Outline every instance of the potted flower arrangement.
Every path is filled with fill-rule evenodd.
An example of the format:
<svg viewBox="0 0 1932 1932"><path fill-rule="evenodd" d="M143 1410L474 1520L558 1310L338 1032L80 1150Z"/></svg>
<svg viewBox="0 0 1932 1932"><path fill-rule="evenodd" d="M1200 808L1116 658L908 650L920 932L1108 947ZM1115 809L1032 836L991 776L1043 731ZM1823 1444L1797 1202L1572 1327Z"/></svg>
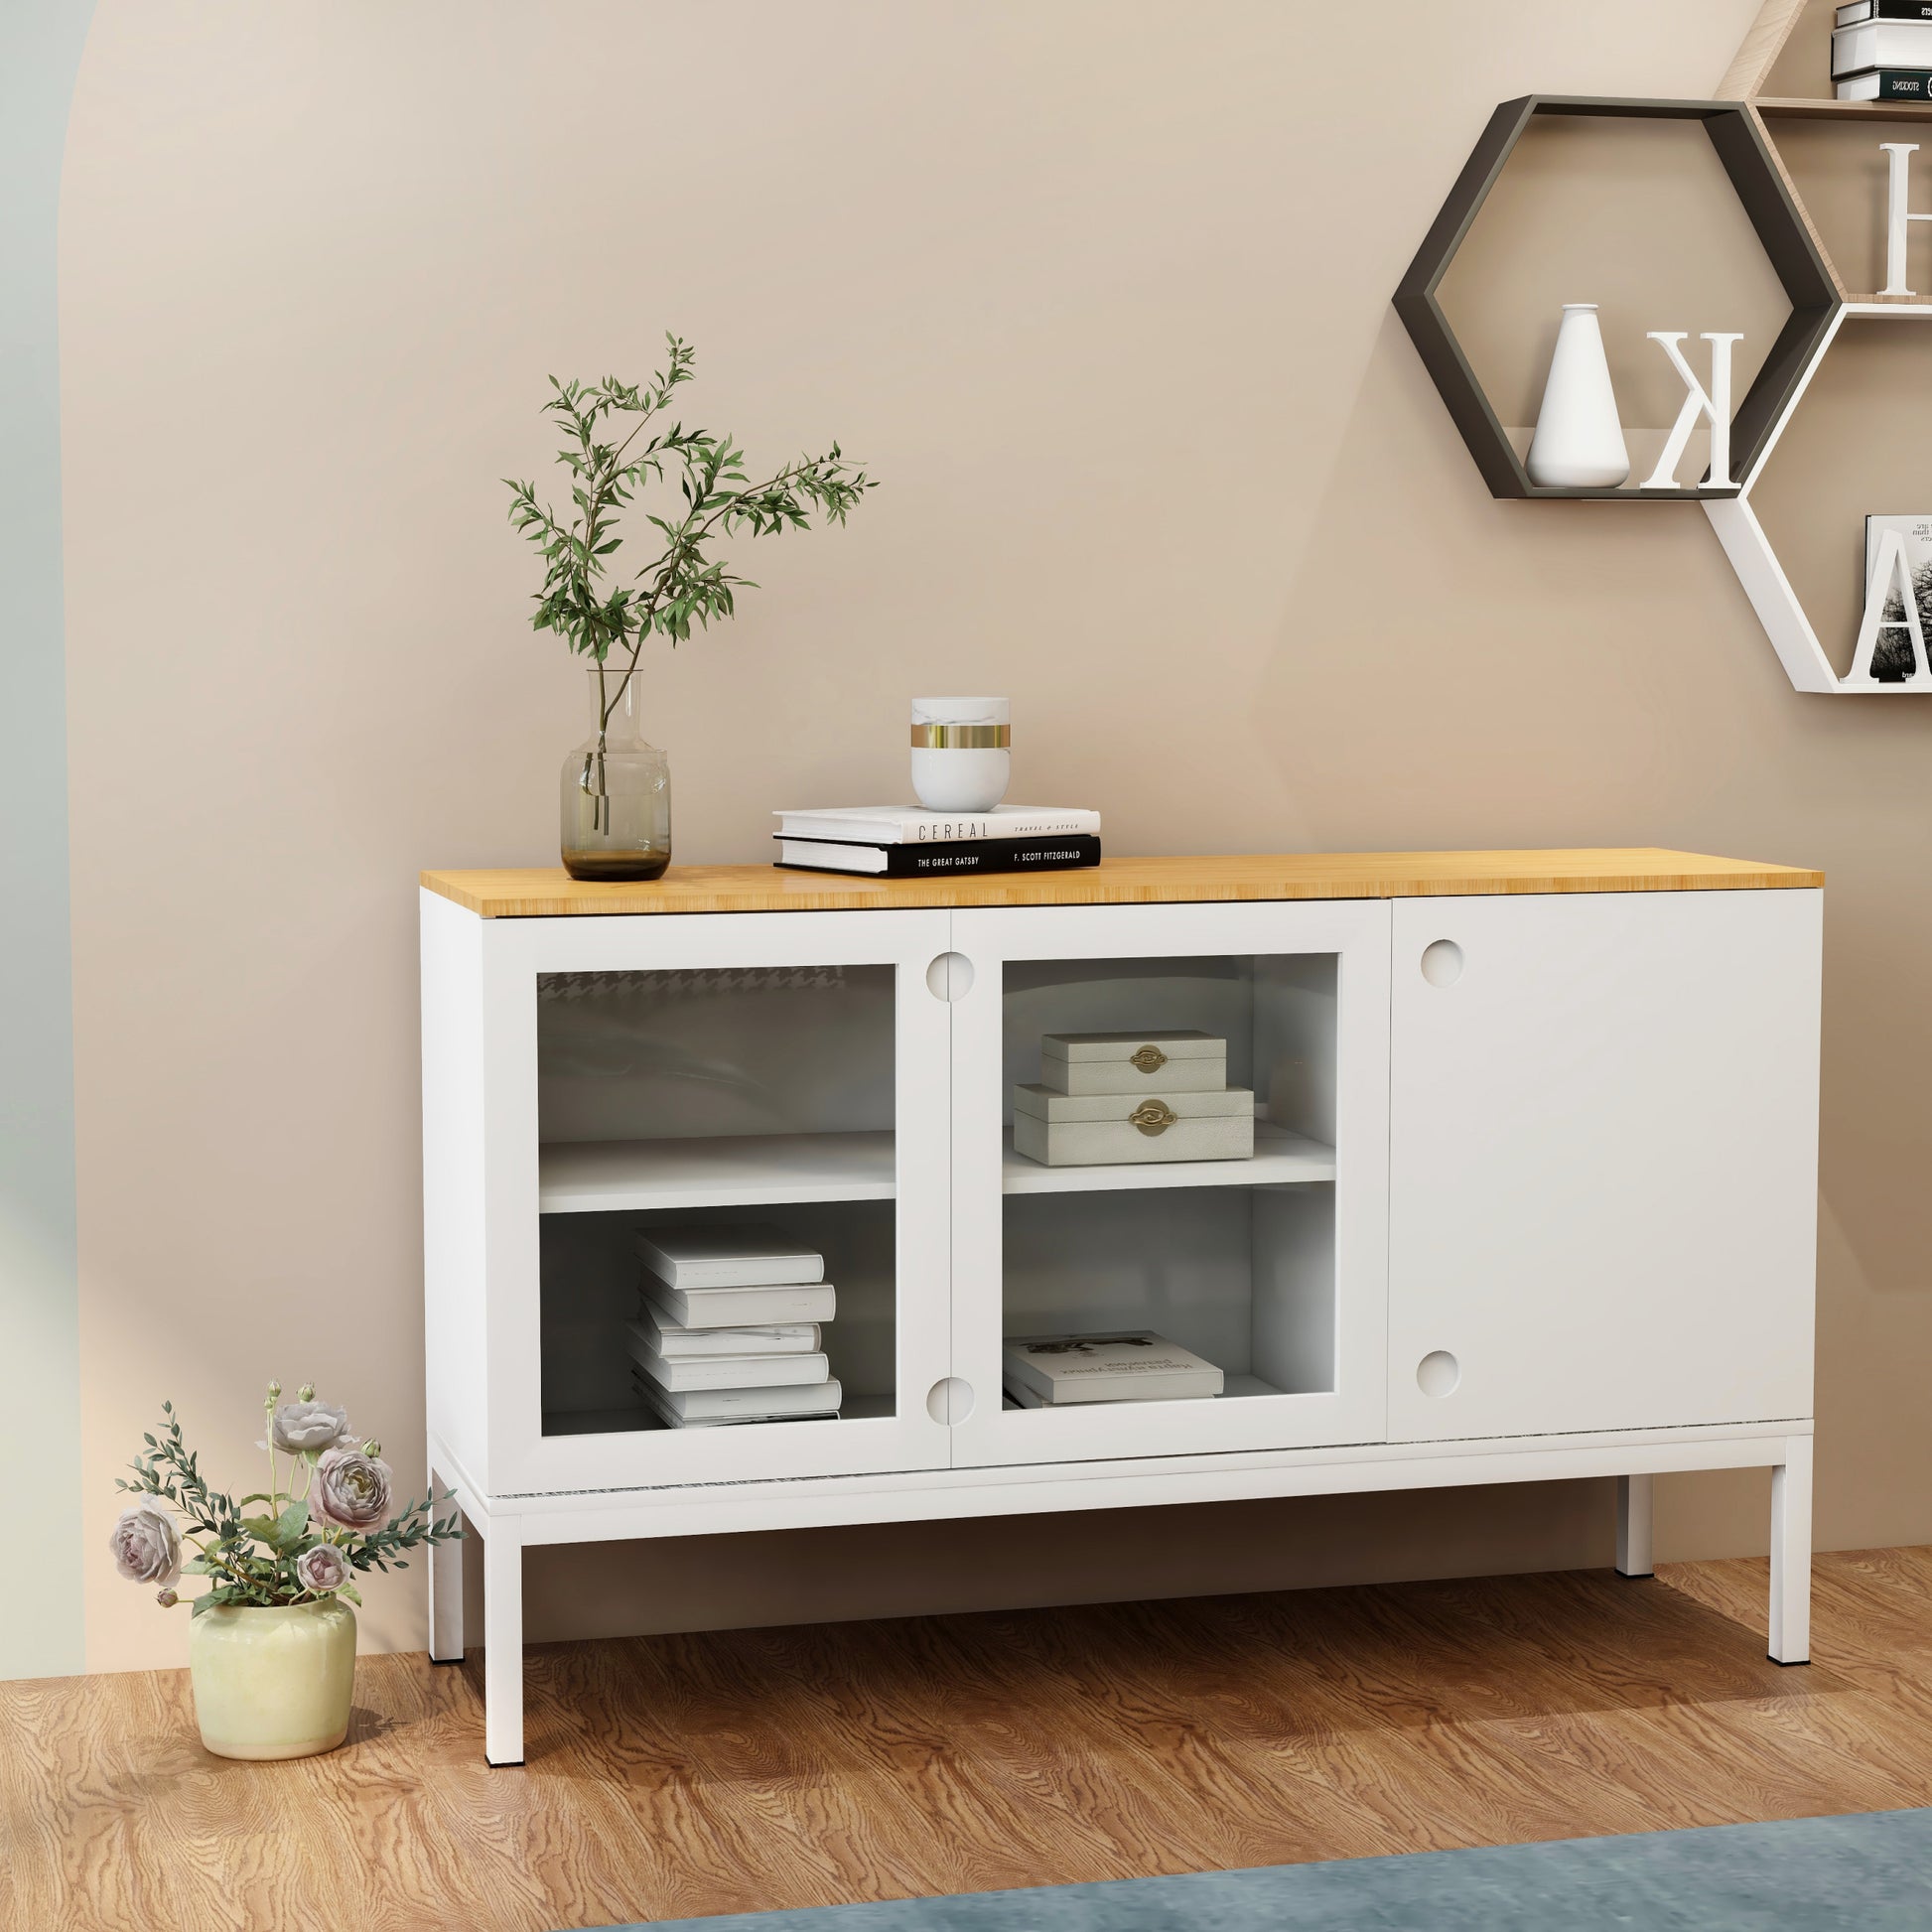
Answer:
<svg viewBox="0 0 1932 1932"><path fill-rule="evenodd" d="M268 1487L236 1499L209 1487L168 1402L160 1435L144 1434L147 1452L132 1462L134 1480L117 1479L116 1487L143 1497L120 1514L110 1545L120 1575L155 1587L163 1608L183 1601L175 1587L184 1574L208 1578L208 1587L191 1599L190 1659L197 1718L204 1744L212 1754L277 1760L335 1749L347 1734L356 1644L356 1574L408 1567L400 1552L462 1536L453 1509L439 1520L430 1498L394 1507L391 1472L376 1441L357 1441L344 1410L317 1400L312 1385L284 1404L281 1383L271 1381L266 1397Z"/></svg>

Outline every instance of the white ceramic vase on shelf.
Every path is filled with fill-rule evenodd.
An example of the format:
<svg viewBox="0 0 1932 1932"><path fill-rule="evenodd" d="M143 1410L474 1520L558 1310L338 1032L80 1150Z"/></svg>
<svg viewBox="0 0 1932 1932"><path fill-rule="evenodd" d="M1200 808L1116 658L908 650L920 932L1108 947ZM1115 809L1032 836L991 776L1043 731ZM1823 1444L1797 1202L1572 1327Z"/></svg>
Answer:
<svg viewBox="0 0 1932 1932"><path fill-rule="evenodd" d="M1565 304L1542 403L1525 467L1533 483L1571 487L1613 487L1626 482L1630 466L1594 304Z"/></svg>

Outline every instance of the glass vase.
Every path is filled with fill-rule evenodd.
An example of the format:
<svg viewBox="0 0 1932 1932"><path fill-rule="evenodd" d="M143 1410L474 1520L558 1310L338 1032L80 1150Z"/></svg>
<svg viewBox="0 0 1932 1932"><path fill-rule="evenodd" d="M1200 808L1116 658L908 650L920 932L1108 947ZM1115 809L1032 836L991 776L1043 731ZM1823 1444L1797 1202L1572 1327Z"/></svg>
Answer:
<svg viewBox="0 0 1932 1932"><path fill-rule="evenodd" d="M667 869L671 854L671 790L667 756L644 739L638 724L638 676L632 668L619 663L591 664L587 673L592 712L592 735L565 759L561 776L561 858L571 878L589 881L639 881L657 879Z"/></svg>

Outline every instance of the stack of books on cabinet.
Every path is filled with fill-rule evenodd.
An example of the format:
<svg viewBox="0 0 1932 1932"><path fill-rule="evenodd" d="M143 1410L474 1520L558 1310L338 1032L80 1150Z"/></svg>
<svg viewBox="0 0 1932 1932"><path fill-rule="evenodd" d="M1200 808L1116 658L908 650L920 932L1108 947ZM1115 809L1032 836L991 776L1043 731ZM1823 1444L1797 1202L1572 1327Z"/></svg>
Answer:
<svg viewBox="0 0 1932 1932"><path fill-rule="evenodd" d="M952 814L899 806L860 806L775 813L779 822L777 866L784 869L839 872L887 878L954 878L979 873L1058 871L1096 866L1101 858L1099 813L1084 809L1008 807L978 814Z"/></svg>
<svg viewBox="0 0 1932 1932"><path fill-rule="evenodd" d="M823 1255L803 1247L772 1225L737 1226L661 1226L636 1236L640 1275L638 1318L629 1324L634 1389L665 1426L679 1428L837 1418L843 1395L823 1347L823 1328L836 1312L835 1288L825 1280Z"/></svg>
<svg viewBox="0 0 1932 1932"><path fill-rule="evenodd" d="M1836 97L1842 100L1925 102L1932 99L1932 0L1849 0L1836 8L1831 67Z"/></svg>

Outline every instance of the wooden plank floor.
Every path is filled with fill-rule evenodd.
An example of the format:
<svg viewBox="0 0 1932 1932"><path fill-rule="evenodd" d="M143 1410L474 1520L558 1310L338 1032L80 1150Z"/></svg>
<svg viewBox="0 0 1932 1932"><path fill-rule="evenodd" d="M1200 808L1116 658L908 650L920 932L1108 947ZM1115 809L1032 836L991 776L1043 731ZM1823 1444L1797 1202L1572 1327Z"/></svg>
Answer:
<svg viewBox="0 0 1932 1932"><path fill-rule="evenodd" d="M622 1921L1932 1804L1932 1550L1827 1555L1818 1560L1815 1665L1784 1671L1764 1657L1762 1562L1681 1565L1642 1585L1601 1572L558 1645L532 1651L528 1768L491 1772L483 1763L479 1661L440 1671L419 1655L363 1660L350 1745L327 1758L252 1766L207 1757L196 1740L185 1672L0 1684L0 1926L78 1932L463 1928L463 1932L545 1932Z"/></svg>

